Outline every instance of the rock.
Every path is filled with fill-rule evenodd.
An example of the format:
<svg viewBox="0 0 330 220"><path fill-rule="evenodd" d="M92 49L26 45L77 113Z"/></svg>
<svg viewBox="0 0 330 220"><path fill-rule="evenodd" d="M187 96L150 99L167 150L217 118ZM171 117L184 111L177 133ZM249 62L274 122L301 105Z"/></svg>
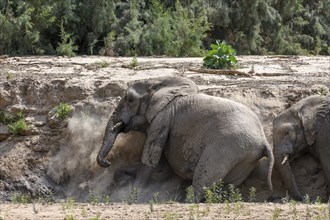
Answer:
<svg viewBox="0 0 330 220"><path fill-rule="evenodd" d="M9 131L8 127L5 125L1 123L0 124L0 141L3 141L7 139L11 134Z"/></svg>
<svg viewBox="0 0 330 220"><path fill-rule="evenodd" d="M21 104L17 104L12 106L11 106L9 110L10 112L15 113L20 113L18 112L27 113L37 113L37 109L32 107L33 108L29 108L26 106Z"/></svg>
<svg viewBox="0 0 330 220"><path fill-rule="evenodd" d="M11 103L11 98L9 92L5 91L4 89L0 88L0 109L3 109Z"/></svg>
<svg viewBox="0 0 330 220"><path fill-rule="evenodd" d="M103 82L99 85L95 85L98 86L96 90L95 91L95 96L99 98L105 99L111 97L123 96L123 95L126 90L126 86L121 83L117 82L110 81L107 81ZM96 84L98 84L97 82Z"/></svg>

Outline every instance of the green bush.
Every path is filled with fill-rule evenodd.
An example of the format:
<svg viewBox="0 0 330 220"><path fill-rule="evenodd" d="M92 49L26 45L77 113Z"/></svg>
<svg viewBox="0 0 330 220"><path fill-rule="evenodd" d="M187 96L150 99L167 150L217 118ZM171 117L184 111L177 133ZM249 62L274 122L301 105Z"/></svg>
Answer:
<svg viewBox="0 0 330 220"><path fill-rule="evenodd" d="M195 196L193 187L192 185L186 188L186 196L185 201L188 203L194 203L195 199Z"/></svg>
<svg viewBox="0 0 330 220"><path fill-rule="evenodd" d="M204 189L206 202L209 203L222 203L227 200L228 200L228 194L229 194L225 189L224 184L222 180L219 181L214 183L209 187L205 187Z"/></svg>
<svg viewBox="0 0 330 220"><path fill-rule="evenodd" d="M55 113L57 117L64 120L68 118L69 117L72 110L72 107L69 105L65 103L60 103L59 105L55 107Z"/></svg>
<svg viewBox="0 0 330 220"><path fill-rule="evenodd" d="M24 119L21 119L8 125L9 130L12 134L17 135L17 134L21 134L22 132L27 130L27 125Z"/></svg>
<svg viewBox="0 0 330 220"><path fill-rule="evenodd" d="M28 129L28 127L24 119L24 116L22 112L17 113L15 116L8 115L3 112L0 112L0 122L5 124L8 125L9 131L13 134L15 135L20 134Z"/></svg>
<svg viewBox="0 0 330 220"><path fill-rule="evenodd" d="M235 67L237 63L236 57L236 51L231 46L224 42L216 41L216 44L211 44L211 49L204 58L203 61L204 61L203 66L209 69L220 69L231 68Z"/></svg>
<svg viewBox="0 0 330 220"><path fill-rule="evenodd" d="M63 55L71 57L76 56L75 51L78 50L78 46L74 45L74 39L72 36L72 34L66 33L64 27L64 23L62 19L60 25L60 34L61 42L58 43L58 47L56 49L57 54L59 55Z"/></svg>

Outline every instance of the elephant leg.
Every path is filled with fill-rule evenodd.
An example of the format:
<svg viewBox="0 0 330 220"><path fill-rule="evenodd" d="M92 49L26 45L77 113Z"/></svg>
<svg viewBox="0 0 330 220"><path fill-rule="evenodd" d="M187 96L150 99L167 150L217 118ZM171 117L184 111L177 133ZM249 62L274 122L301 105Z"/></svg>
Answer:
<svg viewBox="0 0 330 220"><path fill-rule="evenodd" d="M257 158L253 160L244 160L233 167L230 171L226 176L224 180L225 183L229 183L234 185L235 186L239 186L251 173L254 170L258 163L258 158Z"/></svg>
<svg viewBox="0 0 330 220"><path fill-rule="evenodd" d="M193 175L192 185L194 189L195 197L196 202L200 202L205 197L204 192L204 187L210 187L214 183L223 180L234 165L234 161L222 151L218 151L214 152L218 147L206 146L198 162Z"/></svg>
<svg viewBox="0 0 330 220"><path fill-rule="evenodd" d="M316 140L315 148L319 157L320 162L323 170L324 171L327 183L327 191L330 196L330 162L329 157L330 159L330 115L328 115L323 125L320 129L318 133L317 142Z"/></svg>
<svg viewBox="0 0 330 220"><path fill-rule="evenodd" d="M136 174L136 178L134 182L134 187L138 188L142 188L141 189L146 187L155 169L155 167L153 167L145 165L141 165L138 169Z"/></svg>

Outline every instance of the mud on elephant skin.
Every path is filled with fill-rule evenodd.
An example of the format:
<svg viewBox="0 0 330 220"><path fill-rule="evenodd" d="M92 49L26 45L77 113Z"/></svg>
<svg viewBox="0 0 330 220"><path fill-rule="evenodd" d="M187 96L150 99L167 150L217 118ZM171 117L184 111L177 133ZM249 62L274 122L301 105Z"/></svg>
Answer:
<svg viewBox="0 0 330 220"><path fill-rule="evenodd" d="M274 118L273 123L273 135L275 164L275 168L278 172L285 186L289 191L290 195L295 199L302 200L303 198L302 194L298 188L294 175L291 168L290 163L295 159L306 153L310 154L320 161L321 166L324 171L328 186L327 191L330 194L330 140L330 96L313 95L301 100Z"/></svg>
<svg viewBox="0 0 330 220"><path fill-rule="evenodd" d="M142 175L144 179L140 179L138 174L136 182L143 185L149 179L144 176L150 176L155 168L163 155L174 172L184 179L191 180L195 193L196 201L200 201L204 196L204 187L220 180L239 186L252 171L263 156L267 156L271 159L268 168L268 183L271 192L272 190L271 175L274 161L273 154L269 144L266 139L262 126L257 116L247 107L231 100L207 95L200 93L195 83L187 78L177 77L167 77L139 81L130 85L126 93L110 117L106 129L102 146L97 157L98 164L103 167L109 167L111 163L105 159L110 151L118 134L125 131L136 130L143 132L147 135L141 158L142 163L148 166L149 170L147 175Z"/></svg>

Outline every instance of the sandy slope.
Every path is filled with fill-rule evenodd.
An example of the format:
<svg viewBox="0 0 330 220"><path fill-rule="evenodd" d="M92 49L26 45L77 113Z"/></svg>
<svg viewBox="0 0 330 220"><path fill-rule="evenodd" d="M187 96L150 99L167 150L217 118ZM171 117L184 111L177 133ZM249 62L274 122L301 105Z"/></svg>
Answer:
<svg viewBox="0 0 330 220"><path fill-rule="evenodd" d="M330 87L330 57L264 56L242 56L238 58L239 66L237 70L244 74L235 74L201 73L199 69L202 63L202 58L160 58L138 57L138 68L130 68L131 58L115 58L91 56L69 58L45 56L43 57L11 57L0 60L0 109L13 114L23 112L30 129L22 136L11 136L6 126L0 123L0 201L9 202L15 193L25 193L37 196L49 196L49 190L53 191L57 200L73 197L78 201L86 201L95 188L102 195L109 195L109 181L107 177L109 171L99 168L95 162L95 157L100 145L107 117L125 90L126 84L135 80L163 76L179 75L193 79L203 93L230 98L248 105L262 120L268 140L272 143L271 129L272 119L280 112L295 102L308 95L327 92ZM224 218L233 219L268 219L272 217L276 207L281 209L280 219L293 218L293 210L290 205L270 204L250 204L244 203L238 215L235 205L215 205L167 204L154 206L154 211L150 213L150 205L126 205L122 203L106 205L75 204L75 219L84 219L81 206L86 208L88 218L94 217L101 212L101 217L110 219L149 218L175 219L179 217L201 219ZM304 155L293 162L293 170L296 176L298 185L303 194L309 194L314 201L318 195L327 202L324 174L317 161L309 155ZM32 204L26 205L0 204L0 216L5 219L16 219L17 216L29 219L63 219L70 210L63 210L62 204L58 203L52 205L35 204L35 211ZM240 188L244 198L247 198L248 190L253 186L257 188L257 200L262 202L267 198L268 192L265 176L266 160L262 160L259 166ZM156 192L161 190L160 198L165 201L171 200L176 192L175 181L155 182L147 192L150 197ZM53 118L55 106L60 102L70 103L75 109L71 119L62 123ZM316 219L320 214L325 220L329 209L325 203L323 208L313 205L313 211L308 212ZM273 179L276 195L285 196L285 190L274 171ZM298 219L306 218L307 205L297 205ZM121 201L129 193L125 187L112 201Z"/></svg>

